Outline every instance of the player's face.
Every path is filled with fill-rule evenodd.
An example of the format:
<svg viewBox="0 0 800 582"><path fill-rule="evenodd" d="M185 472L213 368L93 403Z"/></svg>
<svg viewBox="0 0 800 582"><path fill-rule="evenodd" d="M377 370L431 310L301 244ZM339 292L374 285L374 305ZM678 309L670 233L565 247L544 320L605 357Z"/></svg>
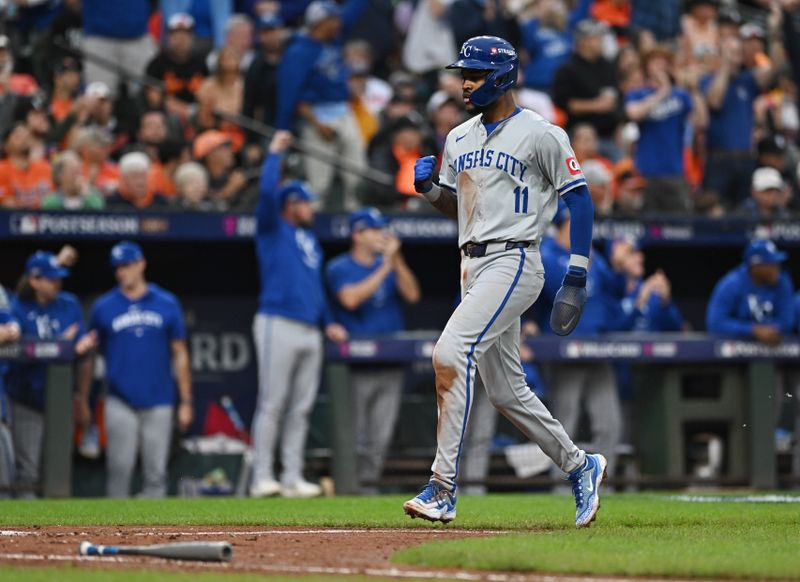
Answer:
<svg viewBox="0 0 800 582"><path fill-rule="evenodd" d="M370 251L374 255L382 254L385 252L388 240L388 230L384 228L365 228L358 233L359 239L357 243L362 245Z"/></svg>
<svg viewBox="0 0 800 582"><path fill-rule="evenodd" d="M770 264L752 265L749 269L751 277L756 284L767 285L775 285L779 280L781 271L781 267L780 263L772 263Z"/></svg>
<svg viewBox="0 0 800 582"><path fill-rule="evenodd" d="M289 211L291 216L291 221L298 226L309 228L313 226L314 216L314 211L312 205L307 201L295 201L290 203Z"/></svg>
<svg viewBox="0 0 800 582"><path fill-rule="evenodd" d="M31 286L34 290L36 295L37 301L41 303L48 303L55 300L62 287L62 279L53 279L42 277L30 277L29 282Z"/></svg>
<svg viewBox="0 0 800 582"><path fill-rule="evenodd" d="M115 271L115 275L118 282L122 288L130 288L142 282L144 278L145 261L143 260L133 262L118 266Z"/></svg>
<svg viewBox="0 0 800 582"><path fill-rule="evenodd" d="M489 71L470 69L461 69L462 83L462 95L465 106L468 112L472 113L480 110L480 108L472 103L469 96L484 84Z"/></svg>

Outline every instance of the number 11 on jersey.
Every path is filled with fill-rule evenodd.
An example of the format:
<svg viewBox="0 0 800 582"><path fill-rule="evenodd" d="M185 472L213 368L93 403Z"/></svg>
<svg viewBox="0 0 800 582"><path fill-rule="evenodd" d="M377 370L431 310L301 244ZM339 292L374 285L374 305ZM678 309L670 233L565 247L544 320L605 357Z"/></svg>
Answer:
<svg viewBox="0 0 800 582"><path fill-rule="evenodd" d="M515 199L515 213L527 213L528 209L528 188L527 186L523 188L518 186L514 189Z"/></svg>

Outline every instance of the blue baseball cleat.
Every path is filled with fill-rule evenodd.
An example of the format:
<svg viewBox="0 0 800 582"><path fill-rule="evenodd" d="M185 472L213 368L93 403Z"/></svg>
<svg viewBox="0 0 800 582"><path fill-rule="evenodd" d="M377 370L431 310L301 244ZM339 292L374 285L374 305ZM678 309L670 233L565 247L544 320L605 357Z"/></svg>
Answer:
<svg viewBox="0 0 800 582"><path fill-rule="evenodd" d="M584 465L569 474L567 478L572 484L572 490L575 497L576 509L576 526L580 528L589 526L595 519L600 507L599 487L603 479L607 476L606 472L607 460L602 454L587 454Z"/></svg>
<svg viewBox="0 0 800 582"><path fill-rule="evenodd" d="M444 524L451 522L456 516L456 498L455 493L451 491L444 485L437 480L431 479L416 497L404 503L403 508L406 514L413 518L419 517L433 522L440 521Z"/></svg>

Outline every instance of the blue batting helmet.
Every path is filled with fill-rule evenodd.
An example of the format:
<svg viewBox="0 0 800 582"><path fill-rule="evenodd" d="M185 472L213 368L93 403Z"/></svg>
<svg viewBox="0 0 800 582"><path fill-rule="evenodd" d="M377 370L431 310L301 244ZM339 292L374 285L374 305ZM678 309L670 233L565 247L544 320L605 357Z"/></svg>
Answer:
<svg viewBox="0 0 800 582"><path fill-rule="evenodd" d="M483 85L469 95L472 103L479 107L485 107L489 105L511 88L516 85L519 61L518 56L513 46L502 38L491 36L478 36L468 40L462 45L458 60L445 68L452 69L466 69L485 70L489 72Z"/></svg>

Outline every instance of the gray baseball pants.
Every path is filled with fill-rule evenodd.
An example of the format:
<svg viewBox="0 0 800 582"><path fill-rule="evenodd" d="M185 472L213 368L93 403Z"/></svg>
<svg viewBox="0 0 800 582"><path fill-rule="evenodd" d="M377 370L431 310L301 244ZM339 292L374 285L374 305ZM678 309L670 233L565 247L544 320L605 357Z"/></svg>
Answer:
<svg viewBox="0 0 800 582"><path fill-rule="evenodd" d="M15 461L12 437L10 431L4 422L0 420L0 488L9 487L14 483L15 473ZM6 499L10 497L10 493L0 490L0 499Z"/></svg>
<svg viewBox="0 0 800 582"><path fill-rule="evenodd" d="M616 462L615 450L621 439L622 429L622 417L615 375L612 366L607 363L571 363L567 365L558 365L555 369L554 398L555 402L554 408L566 431L572 434L576 431L581 409L581 403L585 403L591 426L592 448L606 457L608 464L607 468L609 475L613 474Z"/></svg>
<svg viewBox="0 0 800 582"><path fill-rule="evenodd" d="M43 440L45 426L43 413L35 409L15 401L11 399L10 404L11 432L16 462L16 475L15 484L26 489L26 490L18 494L17 498L31 498L35 496L34 489L40 484Z"/></svg>
<svg viewBox="0 0 800 582"><path fill-rule="evenodd" d="M323 353L323 342L322 333L317 327L278 316L257 314L254 321L254 333L258 361L259 389L253 424L253 440L254 450L253 481L274 480L274 455L279 435L281 442L282 484L286 487L292 487L303 475L305 444L309 425L308 418L315 400L319 386Z"/></svg>
<svg viewBox="0 0 800 582"><path fill-rule="evenodd" d="M140 453L143 478L143 488L140 496L152 498L164 497L167 492L167 468L173 421L173 405L157 406L144 409L135 409L119 398L109 395L105 399L107 490L107 496L114 498L130 497L131 479L136 463L138 454Z"/></svg>
<svg viewBox="0 0 800 582"><path fill-rule="evenodd" d="M476 377L476 387L473 393L473 401L469 424L464 438L463 451L460 473L460 481L468 483L459 488L462 493L469 495L484 495L487 489L484 484L477 484L484 482L489 474L491 446L496 430L498 415L497 411L488 397L480 373Z"/></svg>
<svg viewBox="0 0 800 582"><path fill-rule="evenodd" d="M358 462L358 477L361 484L377 481L381 477L385 458L391 442L399 410L405 373L403 368L365 368L353 367L350 374L355 412ZM365 488L364 492L370 492L370 488Z"/></svg>
<svg viewBox="0 0 800 582"><path fill-rule="evenodd" d="M492 404L545 452L563 471L570 472L584 464L585 454L572 441L561 425L527 386L520 362L519 348L521 315L537 298L543 286L544 272L537 246L526 249L512 249L477 258L462 257L462 301L449 320L434 349L433 364L436 375L436 391L438 407L437 452L432 467L433 477L453 488L459 475L459 459L474 394L476 369L480 370L487 394Z"/></svg>

